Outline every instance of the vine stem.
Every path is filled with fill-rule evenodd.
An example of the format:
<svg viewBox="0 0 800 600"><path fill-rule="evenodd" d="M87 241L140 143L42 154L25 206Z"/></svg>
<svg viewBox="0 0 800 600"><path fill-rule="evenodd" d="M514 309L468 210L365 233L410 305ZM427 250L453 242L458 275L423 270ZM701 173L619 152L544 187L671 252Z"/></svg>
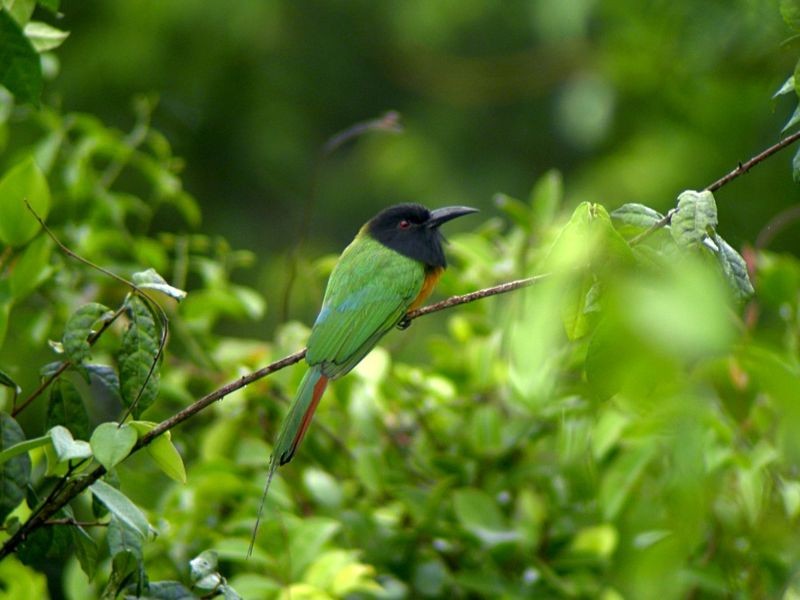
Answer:
<svg viewBox="0 0 800 600"><path fill-rule="evenodd" d="M144 448L159 436L233 392L287 367L299 362L305 357L306 349L304 348L223 386L199 399L190 405L159 423L139 439L131 451L132 454ZM0 548L0 560L15 551L22 542L37 529L48 524L53 516L63 507L106 473L105 467L97 466L85 476L69 480L46 501ZM450 308L534 285L545 279L548 275L540 275L503 283L498 285L455 296L410 312L406 317L406 322Z"/></svg>

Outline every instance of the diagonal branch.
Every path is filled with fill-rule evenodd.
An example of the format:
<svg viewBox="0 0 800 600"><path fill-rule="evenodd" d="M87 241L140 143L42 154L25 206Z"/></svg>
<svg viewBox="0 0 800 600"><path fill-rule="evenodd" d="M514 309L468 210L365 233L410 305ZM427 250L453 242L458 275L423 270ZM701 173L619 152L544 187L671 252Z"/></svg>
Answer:
<svg viewBox="0 0 800 600"><path fill-rule="evenodd" d="M741 161L735 168L725 175L707 186L703 189L713 192L716 191L740 176L748 172L752 168L769 157L800 139L800 131L797 131L759 153L742 164ZM635 245L641 242L656 231L670 224L672 218L676 211L674 207L663 217L644 231L631 239L629 245Z"/></svg>
<svg viewBox="0 0 800 600"><path fill-rule="evenodd" d="M305 357L306 349L302 349L238 379L208 394L160 423L140 438L132 449L131 455L149 444L156 438L229 394L282 369L299 362ZM70 480L59 490L14 533L0 548L0 560L15 551L21 543L37 529L47 525L53 515L106 473L105 467L98 466L84 476ZM420 317L492 296L506 293L536 284L545 279L548 275L540 275L508 282L462 295L454 296L411 312L407 316L408 322Z"/></svg>

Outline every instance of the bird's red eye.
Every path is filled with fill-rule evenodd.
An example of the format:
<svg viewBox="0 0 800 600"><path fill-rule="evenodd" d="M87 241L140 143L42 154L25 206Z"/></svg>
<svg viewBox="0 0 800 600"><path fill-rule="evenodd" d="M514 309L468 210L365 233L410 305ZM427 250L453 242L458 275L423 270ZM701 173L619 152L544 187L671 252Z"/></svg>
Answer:
<svg viewBox="0 0 800 600"><path fill-rule="evenodd" d="M409 221L407 220L402 220L398 223L398 227L401 229L408 229L411 225Z"/></svg>

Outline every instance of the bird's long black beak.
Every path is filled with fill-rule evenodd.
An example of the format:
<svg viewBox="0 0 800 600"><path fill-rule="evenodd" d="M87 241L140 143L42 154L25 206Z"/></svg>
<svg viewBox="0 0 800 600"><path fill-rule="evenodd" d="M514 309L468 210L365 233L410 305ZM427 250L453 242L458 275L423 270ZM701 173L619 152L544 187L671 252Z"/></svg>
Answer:
<svg viewBox="0 0 800 600"><path fill-rule="evenodd" d="M438 227L444 223L458 217L477 212L479 212L478 209L462 206L451 206L435 209L430 212L430 216L425 225L429 228L433 228Z"/></svg>

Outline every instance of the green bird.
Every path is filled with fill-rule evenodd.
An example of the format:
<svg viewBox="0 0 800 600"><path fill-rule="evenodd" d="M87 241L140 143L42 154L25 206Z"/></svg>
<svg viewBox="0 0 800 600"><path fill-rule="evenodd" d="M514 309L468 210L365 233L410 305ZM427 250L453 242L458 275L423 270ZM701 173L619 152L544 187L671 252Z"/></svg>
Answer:
<svg viewBox="0 0 800 600"><path fill-rule="evenodd" d="M476 212L474 208L456 206L429 210L420 204L400 204L386 208L366 223L340 257L329 278L322 306L311 331L305 359L309 367L282 426L270 460L268 477L264 497L277 467L288 463L294 456L307 431L315 411L328 383L344 375L354 368L389 330L402 324L408 312L420 306L430 294L447 266L443 246L444 239L439 229L442 224L460 216Z"/></svg>

